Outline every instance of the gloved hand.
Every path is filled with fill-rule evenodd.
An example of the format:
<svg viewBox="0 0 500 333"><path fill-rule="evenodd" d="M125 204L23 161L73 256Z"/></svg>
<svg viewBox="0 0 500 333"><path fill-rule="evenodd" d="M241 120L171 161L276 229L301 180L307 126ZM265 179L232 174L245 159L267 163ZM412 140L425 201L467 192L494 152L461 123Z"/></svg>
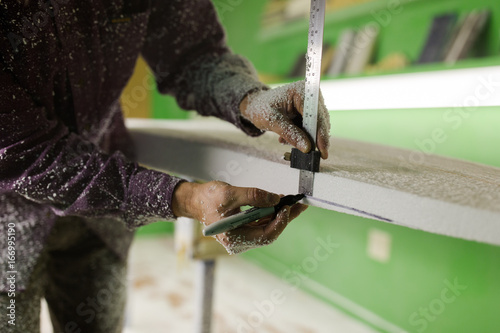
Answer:
<svg viewBox="0 0 500 333"><path fill-rule="evenodd" d="M223 218L239 212L241 206L270 207L278 204L281 196L256 188L235 187L221 181L213 181L203 184L183 182L176 187L172 201L172 208L175 215L193 218L201 222L206 226ZM292 220L308 207L298 203L290 207L285 205L275 216L267 217L240 227L236 229L214 236L226 249L231 254L240 253L253 248L269 244L275 241L288 224Z"/></svg>
<svg viewBox="0 0 500 333"><path fill-rule="evenodd" d="M311 143L308 136L302 126L302 120L304 101L305 81L298 81L275 89L258 91L247 95L240 104L240 109L241 115L252 123L258 128L262 130L270 130L280 135L280 142L290 144L305 153L309 152L311 148ZM328 157L330 122L329 114L324 103L322 95L320 93L318 109L317 146L324 160Z"/></svg>

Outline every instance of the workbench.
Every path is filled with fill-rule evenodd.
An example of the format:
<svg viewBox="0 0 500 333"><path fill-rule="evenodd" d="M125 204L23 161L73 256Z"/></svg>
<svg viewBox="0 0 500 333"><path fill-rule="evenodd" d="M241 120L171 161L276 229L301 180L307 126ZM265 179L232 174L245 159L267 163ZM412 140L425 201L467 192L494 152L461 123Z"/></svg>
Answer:
<svg viewBox="0 0 500 333"><path fill-rule="evenodd" d="M313 198L304 201L310 205L396 224L433 233L491 244L500 245L500 169L459 160L407 150L337 138L331 140L330 158L322 162L320 172L315 175ZM290 167L288 162L283 159L284 153L290 151L290 147L279 143L277 135L268 133L256 138L249 137L233 126L218 120L173 121L133 119L126 123L132 134L140 163L156 169L199 180L222 180L237 186L257 187L277 193L286 194L297 193L299 171Z"/></svg>

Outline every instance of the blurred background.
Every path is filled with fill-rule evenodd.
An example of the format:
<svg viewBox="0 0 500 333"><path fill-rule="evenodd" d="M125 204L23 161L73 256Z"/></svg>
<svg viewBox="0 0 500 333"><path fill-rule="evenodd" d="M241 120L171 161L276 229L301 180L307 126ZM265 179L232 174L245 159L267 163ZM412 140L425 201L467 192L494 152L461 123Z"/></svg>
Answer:
<svg viewBox="0 0 500 333"><path fill-rule="evenodd" d="M295 283L304 294L303 299L288 298L289 305L277 316L264 317L262 325L239 328L226 322L226 326L216 322L214 332L441 332L500 332L500 247L456 239L312 207L290 226L274 245L251 251L235 259L253 275L258 270L283 287ZM323 84L358 78L372 79L399 73L443 74L454 69L477 69L500 65L500 5L497 0L328 0L327 7L322 72ZM442 128L447 139L432 146L432 153L500 167L500 111L498 107L474 107L451 123L444 115L460 115L460 111L452 108L409 108L366 110L331 110L332 136L353 139L422 151L422 142L431 136L434 128ZM280 84L304 78L309 8L309 0L214 0L230 46L234 52L245 56L253 62L262 80L269 84ZM180 110L173 98L161 95L151 88L151 72L140 58L135 73L121 97L126 117L164 119L187 119L195 117L194 113ZM142 228L137 235L137 241L151 244L172 234L174 225L165 221ZM338 246L328 257L305 271L303 265L318 245L318 238L327 236ZM248 320L249 311L255 311L252 297L240 299L251 304L249 310L229 315ZM248 281L239 281L240 286L259 289L258 280L247 274ZM316 312L327 311L317 318L304 314L309 303ZM290 319L303 324L302 329L284 325L288 314ZM323 88L323 96L335 99L336 90ZM308 325L308 321L322 322L322 327ZM353 99L363 99L364 91L360 90ZM221 286L216 292L216 301L224 291ZM217 308L219 313L229 313L230 308ZM164 264L160 256L152 266ZM342 313L342 320L332 314ZM500 94L497 82L495 94ZM457 90L463 84L457 81Z"/></svg>

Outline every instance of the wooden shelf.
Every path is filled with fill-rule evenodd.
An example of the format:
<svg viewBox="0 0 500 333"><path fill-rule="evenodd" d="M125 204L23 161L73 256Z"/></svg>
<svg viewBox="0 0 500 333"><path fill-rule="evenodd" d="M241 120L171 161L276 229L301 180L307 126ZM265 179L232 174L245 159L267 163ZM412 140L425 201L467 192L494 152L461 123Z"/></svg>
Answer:
<svg viewBox="0 0 500 333"><path fill-rule="evenodd" d="M358 28L371 24L378 26L381 32L376 45L373 62L378 63L395 54L401 54L407 57L411 65L403 69L370 74L366 73L360 76L373 76L400 73L407 73L440 70L491 66L500 64L500 59L498 51L500 47L499 31L500 23L500 7L494 6L487 0L479 0L475 2L469 2L465 0L445 0L438 2L427 0L399 0L397 13L392 13L391 0L375 0L326 14L325 20L324 43L332 45L337 45L340 34L346 29ZM471 54L469 58L462 60L451 66L444 63L416 64L425 45L432 21L435 16L452 12L462 16L476 9L491 9L491 19L487 30L478 42L477 50ZM305 52L307 40L308 19L302 19L278 26L261 29L256 39L259 52L269 56L260 58L255 55L257 68L265 73L282 76L286 76L291 71L299 56ZM268 58L270 57L280 58L280 61ZM357 76L343 76L347 77L359 77Z"/></svg>
<svg viewBox="0 0 500 333"><path fill-rule="evenodd" d="M387 0L375 0L357 5L351 6L338 10L326 13L325 18L325 25L332 23L339 23L352 20L359 17L367 15L372 11L376 11L385 8L387 5ZM308 18L287 23L262 29L259 38L262 42L285 38L293 37L298 33L303 34L306 38L309 24ZM406 4L422 0L399 0L399 5L406 5Z"/></svg>

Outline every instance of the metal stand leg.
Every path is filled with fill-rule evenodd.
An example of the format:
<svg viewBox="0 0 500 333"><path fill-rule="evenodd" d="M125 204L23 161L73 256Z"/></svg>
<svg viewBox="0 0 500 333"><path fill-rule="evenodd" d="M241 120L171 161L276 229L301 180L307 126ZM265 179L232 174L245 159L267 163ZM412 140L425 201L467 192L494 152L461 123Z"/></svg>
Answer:
<svg viewBox="0 0 500 333"><path fill-rule="evenodd" d="M195 322L195 333L210 333L211 331L212 307L214 283L215 263L216 263L214 259L202 260L197 261L197 281L196 292L197 298Z"/></svg>

